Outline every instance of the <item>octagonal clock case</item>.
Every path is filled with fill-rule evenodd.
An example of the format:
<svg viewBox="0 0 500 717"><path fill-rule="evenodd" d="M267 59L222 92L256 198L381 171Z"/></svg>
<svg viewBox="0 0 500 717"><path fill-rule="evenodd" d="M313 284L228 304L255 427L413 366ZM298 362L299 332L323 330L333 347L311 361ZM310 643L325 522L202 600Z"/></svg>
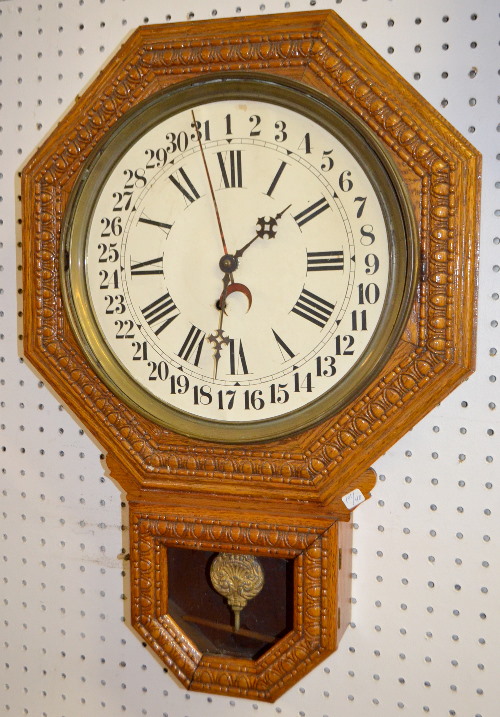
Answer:
<svg viewBox="0 0 500 717"><path fill-rule="evenodd" d="M273 701L334 649L349 620L349 564L352 510L369 496L376 477L369 465L472 371L474 358L475 276L480 159L478 153L333 12L310 12L138 28L27 163L23 171L25 316L25 354L104 449L110 476L124 489L130 508L132 625L187 688Z"/></svg>

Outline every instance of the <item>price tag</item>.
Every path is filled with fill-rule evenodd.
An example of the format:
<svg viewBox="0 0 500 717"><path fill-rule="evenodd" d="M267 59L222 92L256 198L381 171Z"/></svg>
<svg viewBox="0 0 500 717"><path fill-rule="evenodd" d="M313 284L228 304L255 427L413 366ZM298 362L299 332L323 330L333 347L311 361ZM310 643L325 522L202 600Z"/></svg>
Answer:
<svg viewBox="0 0 500 717"><path fill-rule="evenodd" d="M354 509L356 506L365 501L365 498L359 489L355 489L341 498L347 508L350 510Z"/></svg>

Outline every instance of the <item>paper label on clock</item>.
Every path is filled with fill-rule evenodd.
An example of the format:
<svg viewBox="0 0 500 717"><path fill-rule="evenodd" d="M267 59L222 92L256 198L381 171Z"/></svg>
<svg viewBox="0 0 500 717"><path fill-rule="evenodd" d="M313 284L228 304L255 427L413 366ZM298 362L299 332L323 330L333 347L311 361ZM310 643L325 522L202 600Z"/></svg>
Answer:
<svg viewBox="0 0 500 717"><path fill-rule="evenodd" d="M360 504L366 500L362 493L359 489L356 489L342 497L342 501L349 510L352 510Z"/></svg>

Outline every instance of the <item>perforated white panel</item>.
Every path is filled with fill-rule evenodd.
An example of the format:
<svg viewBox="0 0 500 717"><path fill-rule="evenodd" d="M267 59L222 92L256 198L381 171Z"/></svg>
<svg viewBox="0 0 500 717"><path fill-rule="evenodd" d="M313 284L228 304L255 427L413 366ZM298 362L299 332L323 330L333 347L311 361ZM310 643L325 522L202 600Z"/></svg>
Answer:
<svg viewBox="0 0 500 717"><path fill-rule="evenodd" d="M421 0L415 3L386 0L285 1L180 0L0 0L0 283L1 603L2 668L0 714L63 717L138 715L157 717L295 716L316 717L416 716L495 717L499 714L500 570L498 411L499 232L500 200L498 81L499 6L494 0ZM484 154L478 354L477 373L376 464L381 479L371 500L356 510L352 624L337 653L273 705L187 693L180 688L129 628L127 563L122 559L128 536L121 493L103 474L99 450L22 360L21 323L19 168L74 99L137 24L306 9L333 7L386 58Z"/></svg>

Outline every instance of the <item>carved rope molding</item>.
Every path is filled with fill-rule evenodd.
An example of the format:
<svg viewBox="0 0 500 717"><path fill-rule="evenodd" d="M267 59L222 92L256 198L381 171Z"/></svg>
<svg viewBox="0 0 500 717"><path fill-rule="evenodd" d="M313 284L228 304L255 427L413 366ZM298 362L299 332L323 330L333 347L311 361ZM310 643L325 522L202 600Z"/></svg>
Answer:
<svg viewBox="0 0 500 717"><path fill-rule="evenodd" d="M164 44L142 49L131 59L102 95L83 111L84 121L79 121L57 152L49 157L37 174L35 211L39 234L35 259L37 271L37 312L36 339L57 369L62 372L92 413L111 422L114 433L120 437L123 446L134 459L164 475L215 477L231 472L236 480L246 481L267 475L269 482L310 484L311 476L321 474L342 462L349 450L377 431L397 408L407 403L453 356L451 284L454 265L454 184L456 176L445 159L437 157L435 143L419 134L409 123L409 118L397 112L383 92L375 87L361 70L350 67L342 53L322 38L295 37L291 34L249 40L235 37L218 47L207 48L196 42L182 48ZM430 280L421 286L420 347L404 360L372 389L369 399L357 402L341 420L328 426L322 439L314 428L288 441L290 452L268 450L263 457L260 447L247 447L245 459L233 451L230 460L225 447L181 445L175 436L141 419L118 401L91 373L68 337L69 329L62 318L59 284L58 230L64 199L59 187L70 188L82 163L108 128L141 97L149 94L159 81L165 85L172 81L167 75L181 75L191 65L190 73L206 69L263 68L274 70L284 62L304 66L312 57L333 89L375 129L386 143L403 158L411 157L410 167L422 175L425 188L422 204L421 225L423 234L429 237ZM425 315L423 299L428 292L429 316ZM174 446L177 455L173 458L170 449Z"/></svg>

